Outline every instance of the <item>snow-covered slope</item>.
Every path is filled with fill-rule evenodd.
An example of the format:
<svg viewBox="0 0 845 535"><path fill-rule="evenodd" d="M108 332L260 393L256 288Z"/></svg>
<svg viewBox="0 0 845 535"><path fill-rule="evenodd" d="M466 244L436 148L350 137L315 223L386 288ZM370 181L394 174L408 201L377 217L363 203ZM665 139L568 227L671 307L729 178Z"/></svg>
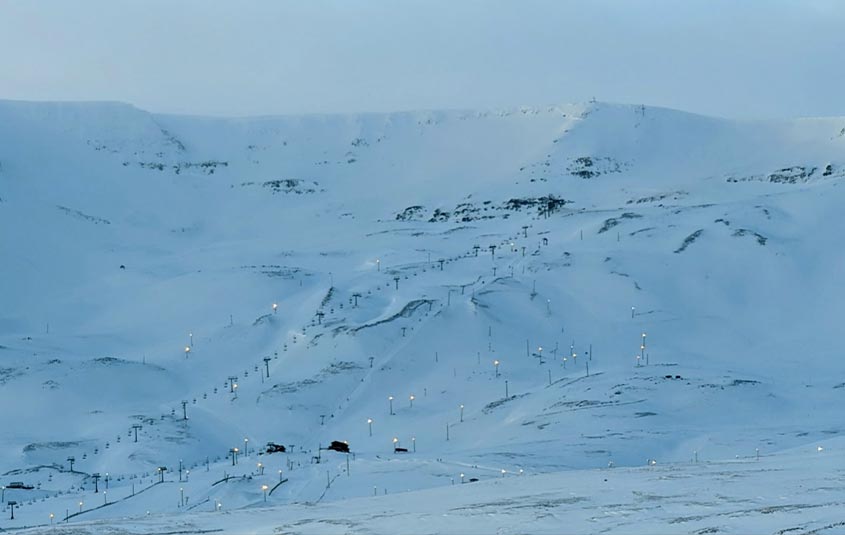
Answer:
<svg viewBox="0 0 845 535"><path fill-rule="evenodd" d="M723 467L710 461L771 455L771 466L790 448L813 448L841 434L841 403L845 394L840 330L843 314L845 255L840 217L845 173L845 118L737 123L662 109L597 103L499 112L448 112L220 119L155 115L118 103L54 104L0 101L0 387L3 485L18 480L36 488L4 491L20 507L0 527L30 526L68 518L69 523L142 515L223 510L264 505L263 484L270 504L328 502L430 488L410 500L448 501L460 479L555 473L570 487L600 468L702 462L684 477L709 479ZM317 449L335 440L349 442L352 455ZM288 446L288 453L257 454L270 441ZM556 477L535 476L550 493ZM637 486L639 470L619 470ZM494 499L507 499L509 488L498 485ZM605 492L590 485L572 492Z"/></svg>

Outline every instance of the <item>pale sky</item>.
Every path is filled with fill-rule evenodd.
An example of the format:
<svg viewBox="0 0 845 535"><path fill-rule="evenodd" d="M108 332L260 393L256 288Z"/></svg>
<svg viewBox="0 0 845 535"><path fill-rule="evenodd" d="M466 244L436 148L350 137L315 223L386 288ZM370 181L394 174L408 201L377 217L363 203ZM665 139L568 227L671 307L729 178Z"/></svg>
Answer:
<svg viewBox="0 0 845 535"><path fill-rule="evenodd" d="M384 111L423 109L496 108L599 100L664 106L729 117L758 118L845 114L845 0L446 0L412 1L390 0L287 1L143 0L0 0L0 99L49 100L118 100L155 112L224 115Z"/></svg>

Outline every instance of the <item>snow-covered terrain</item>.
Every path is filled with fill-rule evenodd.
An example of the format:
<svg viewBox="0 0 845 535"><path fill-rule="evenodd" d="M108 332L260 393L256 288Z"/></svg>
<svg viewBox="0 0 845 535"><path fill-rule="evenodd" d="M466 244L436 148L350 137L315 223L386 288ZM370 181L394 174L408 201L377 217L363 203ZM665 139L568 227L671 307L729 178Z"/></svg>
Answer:
<svg viewBox="0 0 845 535"><path fill-rule="evenodd" d="M72 532L419 532L691 532L842 533L845 483L842 407L845 391L841 327L845 314L845 240L841 212L845 196L845 117L743 123L654 108L596 103L498 112L445 112L221 119L157 115L118 103L59 104L0 101L0 459L4 512L0 528L58 528ZM350 454L325 449L332 441L348 442ZM265 453L268 442L286 446L286 453Z"/></svg>

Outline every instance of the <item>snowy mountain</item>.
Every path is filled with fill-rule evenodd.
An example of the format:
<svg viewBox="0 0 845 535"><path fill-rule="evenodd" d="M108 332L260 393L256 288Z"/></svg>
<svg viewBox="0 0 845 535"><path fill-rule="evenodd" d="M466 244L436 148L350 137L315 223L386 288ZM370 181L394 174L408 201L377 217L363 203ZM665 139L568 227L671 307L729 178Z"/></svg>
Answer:
<svg viewBox="0 0 845 535"><path fill-rule="evenodd" d="M845 117L740 123L657 108L597 103L493 112L463 111L228 119L156 115L119 103L36 103L0 101L0 384L5 529L60 523L84 533L126 526L156 532L175 522L187 530L270 531L291 519L284 532L354 532L386 510L380 533L431 521L432 532L484 530L517 522L529 531L561 531L545 514L578 518L582 530L727 531L755 526L831 530L845 494L825 480L832 469L841 475L841 404L845 391L840 331L845 311L845 241L840 220L845 172ZM442 523L443 510L509 504L510 512L475 525L474 514L454 513L457 524ZM351 454L322 449L333 441L347 441ZM730 516L733 506L754 500L748 514ZM285 445L286 453L263 453L268 442ZM644 525L652 507L667 513Z"/></svg>

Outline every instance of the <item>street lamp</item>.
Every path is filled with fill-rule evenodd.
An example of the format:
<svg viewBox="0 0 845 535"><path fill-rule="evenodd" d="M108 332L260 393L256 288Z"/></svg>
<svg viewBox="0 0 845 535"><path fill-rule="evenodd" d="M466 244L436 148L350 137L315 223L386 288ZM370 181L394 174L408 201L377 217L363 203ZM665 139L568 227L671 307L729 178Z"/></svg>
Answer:
<svg viewBox="0 0 845 535"><path fill-rule="evenodd" d="M460 406L460 422L463 422L464 409L464 405L462 403Z"/></svg>
<svg viewBox="0 0 845 535"><path fill-rule="evenodd" d="M415 454L416 450L416 441L415 437L412 437L412 450Z"/></svg>
<svg viewBox="0 0 845 535"><path fill-rule="evenodd" d="M372 434L372 428L373 420L372 418L368 418L367 421L369 429L369 435L371 438Z"/></svg>
<svg viewBox="0 0 845 535"><path fill-rule="evenodd" d="M187 346L184 348L185 358L188 358L189 354L191 350L190 346Z"/></svg>
<svg viewBox="0 0 845 535"><path fill-rule="evenodd" d="M248 444L249 440L248 438L244 438L244 456L248 456Z"/></svg>
<svg viewBox="0 0 845 535"><path fill-rule="evenodd" d="M54 521L54 515L55 514L51 513L49 515L51 525L53 525Z"/></svg>
<svg viewBox="0 0 845 535"><path fill-rule="evenodd" d="M505 469L501 469L501 475L504 479L506 472L506 470Z"/></svg>
<svg viewBox="0 0 845 535"><path fill-rule="evenodd" d="M263 463L259 462L258 461L257 466L259 473L259 475L263 475L264 471L264 467Z"/></svg>
<svg viewBox="0 0 845 535"><path fill-rule="evenodd" d="M390 411L390 415L392 415L394 414L393 409L393 396L391 395L392 396L388 396Z"/></svg>
<svg viewBox="0 0 845 535"><path fill-rule="evenodd" d="M461 483L463 484L465 481L464 482L465 474L463 473L461 473L460 476Z"/></svg>
<svg viewBox="0 0 845 535"><path fill-rule="evenodd" d="M261 488L264 494L264 502L268 501L267 500L267 497L268 485L265 484L261 486Z"/></svg>
<svg viewBox="0 0 845 535"><path fill-rule="evenodd" d="M413 402L415 398L415 397L412 393L409 397L409 405L411 409L413 406Z"/></svg>
<svg viewBox="0 0 845 535"><path fill-rule="evenodd" d="M394 437L392 441L393 442L394 450L395 451L399 446L399 439L396 437Z"/></svg>
<svg viewBox="0 0 845 535"><path fill-rule="evenodd" d="M493 363L495 367L495 377L499 377L499 372L498 370L500 362L499 360L494 360Z"/></svg>
<svg viewBox="0 0 845 535"><path fill-rule="evenodd" d="M282 481L282 476L283 472L280 468L278 471L279 477L279 483L283 482Z"/></svg>
<svg viewBox="0 0 845 535"><path fill-rule="evenodd" d="M189 332L189 346L192 347L193 345L193 336L192 332Z"/></svg>
<svg viewBox="0 0 845 535"><path fill-rule="evenodd" d="M377 269L377 271L380 271L380 259L376 259Z"/></svg>
<svg viewBox="0 0 845 535"><path fill-rule="evenodd" d="M80 512L81 514L84 503L85 502L81 501L78 503L79 509L79 514Z"/></svg>
<svg viewBox="0 0 845 535"><path fill-rule="evenodd" d="M644 353L646 340L646 333L642 333L641 348L641 358L644 359L645 357Z"/></svg>
<svg viewBox="0 0 845 535"><path fill-rule="evenodd" d="M275 314L277 311L278 305L277 303L273 303L272 305L273 313Z"/></svg>

